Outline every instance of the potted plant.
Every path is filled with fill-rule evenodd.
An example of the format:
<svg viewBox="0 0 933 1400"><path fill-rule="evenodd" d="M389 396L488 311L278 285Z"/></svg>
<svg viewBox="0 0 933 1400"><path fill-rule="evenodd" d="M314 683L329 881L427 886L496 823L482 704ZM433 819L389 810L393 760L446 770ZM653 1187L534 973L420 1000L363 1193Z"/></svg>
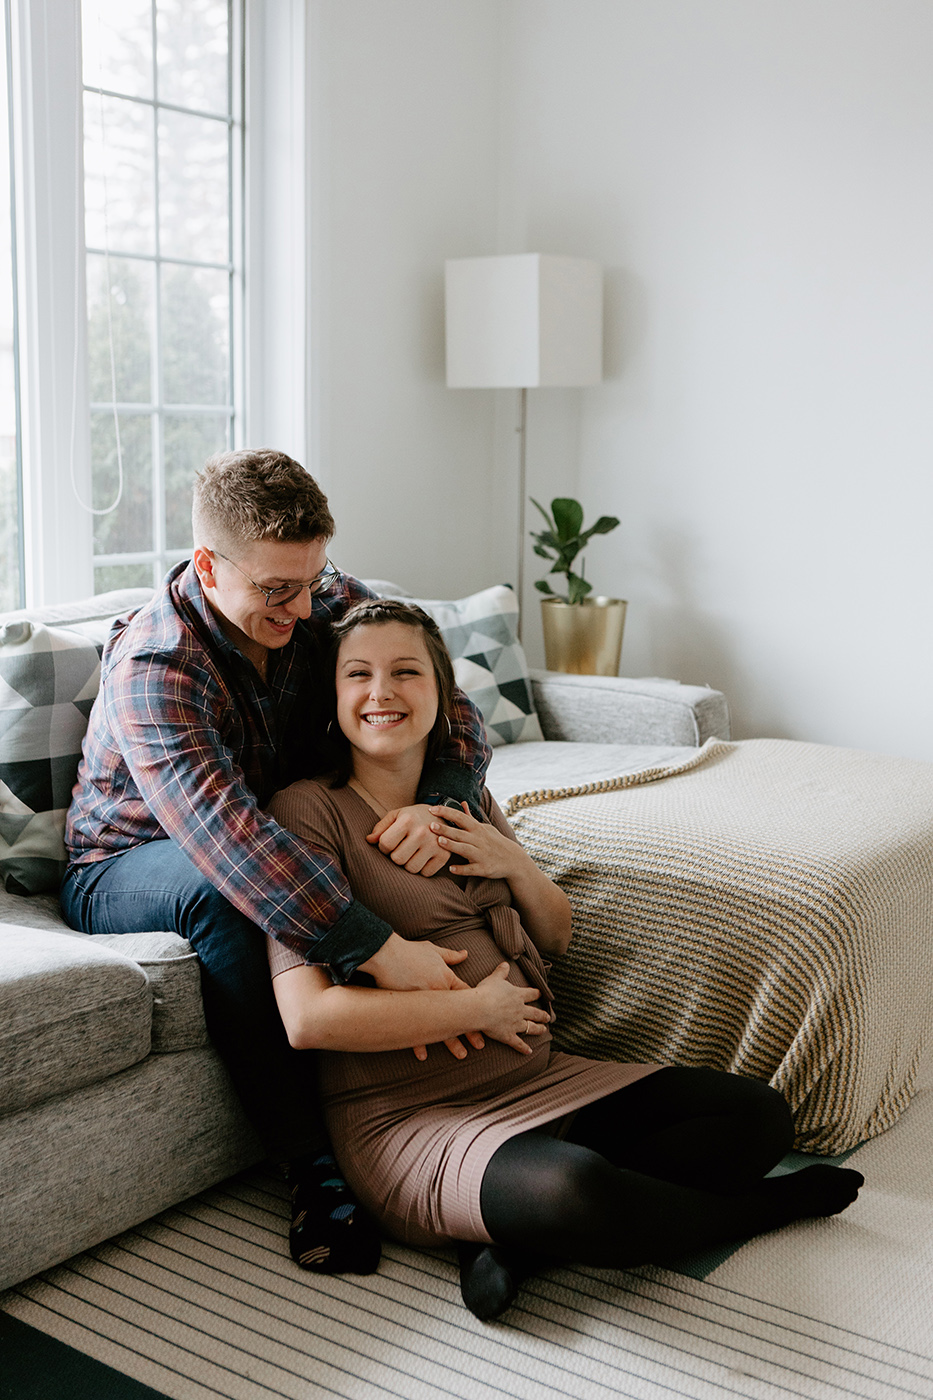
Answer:
<svg viewBox="0 0 933 1400"><path fill-rule="evenodd" d="M551 503L551 514L532 498L548 527L533 534L535 554L552 562L549 576L565 575L567 595L556 593L546 578L536 581L536 588L547 596L541 601L546 663L548 669L580 674L617 675L627 603L623 600L592 595L592 585L585 579L582 558L579 574L572 570L577 558L593 535L609 533L621 523L616 517L601 516L594 525L584 531L582 505L572 498L556 498Z"/></svg>

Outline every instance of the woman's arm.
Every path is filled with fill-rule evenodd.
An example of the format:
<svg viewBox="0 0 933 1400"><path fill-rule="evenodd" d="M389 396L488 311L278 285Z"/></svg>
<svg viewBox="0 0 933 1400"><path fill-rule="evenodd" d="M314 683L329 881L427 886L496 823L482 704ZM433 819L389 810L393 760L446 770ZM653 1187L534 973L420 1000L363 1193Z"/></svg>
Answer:
<svg viewBox="0 0 933 1400"><path fill-rule="evenodd" d="M434 828L440 846L460 860L450 865L450 874L503 879L507 882L524 928L542 954L556 958L565 952L571 937L571 910L569 902L559 887L538 868L511 831L507 834L491 822L478 822L464 807L461 811L451 808L432 808L436 820ZM493 819L497 814L505 827L504 820L490 798Z"/></svg>
<svg viewBox="0 0 933 1400"><path fill-rule="evenodd" d="M523 1034L542 1034L550 1018L545 1010L529 1004L540 995L536 987L519 987L507 981L509 963L504 963L474 988L452 991L395 991L333 983L324 967L303 964L276 975L272 985L291 1046L298 1049L323 1049L364 1053L416 1047L418 1059L426 1059L426 1045L445 1042L460 1059L468 1053L454 1038L478 1029L525 1055L532 1051L519 1037Z"/></svg>

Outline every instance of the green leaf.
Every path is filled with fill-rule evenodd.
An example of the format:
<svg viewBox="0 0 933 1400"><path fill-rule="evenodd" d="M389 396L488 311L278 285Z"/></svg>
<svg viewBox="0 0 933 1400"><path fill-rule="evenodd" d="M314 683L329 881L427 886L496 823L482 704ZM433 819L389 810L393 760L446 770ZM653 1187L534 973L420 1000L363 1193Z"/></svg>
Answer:
<svg viewBox="0 0 933 1400"><path fill-rule="evenodd" d="M583 578L571 573L568 577L569 595L569 600L571 604L582 602L585 597L592 591L592 585Z"/></svg>
<svg viewBox="0 0 933 1400"><path fill-rule="evenodd" d="M551 532L554 532L556 528L551 516L539 502L533 498L530 498L545 520Z"/></svg>
<svg viewBox="0 0 933 1400"><path fill-rule="evenodd" d="M596 534L606 534L617 527L620 523L619 519L615 517L603 516L586 532L585 538L587 539Z"/></svg>
<svg viewBox="0 0 933 1400"><path fill-rule="evenodd" d="M553 591L546 580L539 580L535 582L535 588L543 593L554 596Z"/></svg>
<svg viewBox="0 0 933 1400"><path fill-rule="evenodd" d="M539 543L534 546L534 553L540 557L551 560L552 556L552 552L545 548ZM535 540L540 537L534 536Z"/></svg>
<svg viewBox="0 0 933 1400"><path fill-rule="evenodd" d="M557 534L564 544L578 536L582 528L583 516L583 510L579 502L571 498L555 498L551 504Z"/></svg>

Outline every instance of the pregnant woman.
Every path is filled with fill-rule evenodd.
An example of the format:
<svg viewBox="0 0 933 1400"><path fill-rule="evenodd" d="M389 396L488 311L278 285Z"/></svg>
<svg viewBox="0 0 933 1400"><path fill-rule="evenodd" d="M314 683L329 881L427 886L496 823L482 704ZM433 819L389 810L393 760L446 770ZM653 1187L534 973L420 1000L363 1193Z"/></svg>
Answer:
<svg viewBox="0 0 933 1400"><path fill-rule="evenodd" d="M685 1252L774 1229L801 1217L836 1214L853 1201L863 1180L855 1171L820 1164L791 1175L764 1179L794 1141L790 1111L780 1094L758 1081L710 1069L601 1062L556 1050L549 1036L553 1010L545 960L561 955L570 939L570 907L563 893L533 864L487 792L481 821L464 809L436 809L436 832L451 864L429 880L406 868L404 846L385 856L371 837L374 816L414 802L421 770L443 742L454 681L451 661L433 619L414 606L371 599L352 608L334 627L333 774L292 784L272 801L275 819L321 849L345 872L354 896L393 924L393 938L431 939L458 972L458 989L396 991L334 982L326 966L307 965L280 944L268 941L275 996L292 1045L320 1050L318 1077L328 1125L345 1177L362 1202L396 1239L418 1246L458 1243L464 1301L478 1318L496 1317L512 1302L520 1280L542 1259L618 1268L669 1260Z"/></svg>

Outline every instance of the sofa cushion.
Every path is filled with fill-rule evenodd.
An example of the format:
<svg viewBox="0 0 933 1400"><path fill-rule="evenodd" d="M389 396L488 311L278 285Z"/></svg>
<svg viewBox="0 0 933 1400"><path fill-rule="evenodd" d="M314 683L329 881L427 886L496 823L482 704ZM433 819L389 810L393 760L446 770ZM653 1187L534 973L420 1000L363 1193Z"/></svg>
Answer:
<svg viewBox="0 0 933 1400"><path fill-rule="evenodd" d="M215 1051L206 1048L175 1056L154 1056L75 1095L65 1095L5 1118L0 1136L0 1289L4 1289L160 1212L263 1158L264 1154L241 1109L229 1079ZM130 1393L156 1400L156 1391L114 1377L114 1384L76 1383L70 1373L57 1385L46 1370L46 1378L26 1387L33 1395L88 1400L112 1400ZM9 1398L15 1391L10 1379L0 1382L0 1392ZM212 1393L197 1385L194 1394ZM281 1248L265 1235L278 1254ZM247 1384L247 1393L262 1393ZM279 1222L266 1217L276 1230Z"/></svg>
<svg viewBox="0 0 933 1400"><path fill-rule="evenodd" d="M12 925L0 925L0 1112L10 1112L99 1081L145 1059L150 1048L152 998L146 975L134 962L108 948L96 947L93 940Z"/></svg>
<svg viewBox="0 0 933 1400"><path fill-rule="evenodd" d="M597 785L627 775L640 774L652 769L665 769L670 765L697 753L696 747L543 741L538 743L495 749L487 775L487 786L500 806L505 806L509 799L528 792L553 791Z"/></svg>
<svg viewBox="0 0 933 1400"><path fill-rule="evenodd" d="M106 947L131 960L143 969L148 979L153 1000L151 1050L158 1053L175 1052L210 1045L204 1017L199 960L188 941L169 930L108 935L85 936L95 945Z"/></svg>
<svg viewBox="0 0 933 1400"><path fill-rule="evenodd" d="M104 636L114 618L129 615L144 605L153 594L154 589L137 587L109 591L73 602L18 610L0 614L0 627L10 622L33 621L52 626L63 626L84 630L85 624L106 624ZM96 629L88 628L88 632L94 631L96 636L100 630L99 625Z"/></svg>
<svg viewBox="0 0 933 1400"><path fill-rule="evenodd" d="M418 599L387 591L387 596L400 596L424 609L436 620L453 660L457 683L482 713L491 746L542 740L543 736L535 710L526 658L517 636L518 604L514 591L508 585L498 585L461 599L452 601Z"/></svg>
<svg viewBox="0 0 933 1400"><path fill-rule="evenodd" d="M67 927L62 916L57 894L42 893L26 897L8 892L0 884L0 923L63 933L71 932Z"/></svg>
<svg viewBox="0 0 933 1400"><path fill-rule="evenodd" d="M6 890L26 894L57 889L66 864L63 840L64 821L74 783L87 720L99 685L100 667L99 650L94 640L70 629L21 620L0 626L0 871Z"/></svg>
<svg viewBox="0 0 933 1400"><path fill-rule="evenodd" d="M149 980L153 999L152 1016L152 1051L171 1052L208 1045L209 1040L204 1019L200 980L200 970L196 955L188 942L173 932L161 931L91 936L68 929L62 917L57 896L42 894L26 897L8 893L0 887L0 923L60 933L128 957L144 970Z"/></svg>

